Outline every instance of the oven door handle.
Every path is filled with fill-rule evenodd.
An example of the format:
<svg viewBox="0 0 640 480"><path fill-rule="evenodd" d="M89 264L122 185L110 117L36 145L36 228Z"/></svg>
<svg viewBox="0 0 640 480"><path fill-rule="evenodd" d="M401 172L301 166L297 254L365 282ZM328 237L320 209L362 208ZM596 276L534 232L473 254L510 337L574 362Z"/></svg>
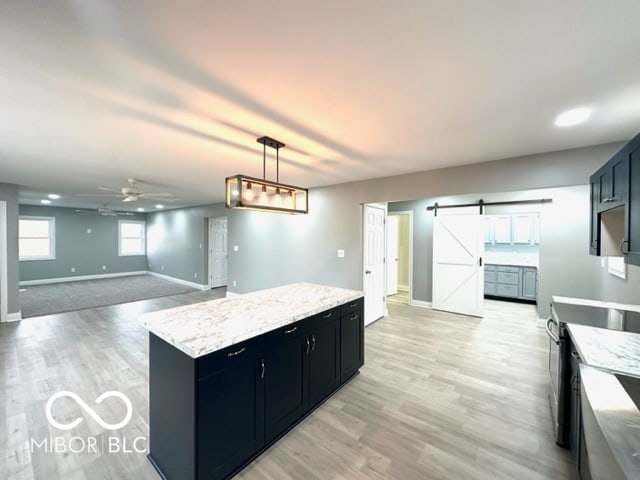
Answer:
<svg viewBox="0 0 640 480"><path fill-rule="evenodd" d="M548 336L553 340L556 345L560 345L560 342L559 337L554 334L551 329L550 326L551 323L555 323L553 319L554 318L549 318L546 323L545 328L546 331Z"/></svg>

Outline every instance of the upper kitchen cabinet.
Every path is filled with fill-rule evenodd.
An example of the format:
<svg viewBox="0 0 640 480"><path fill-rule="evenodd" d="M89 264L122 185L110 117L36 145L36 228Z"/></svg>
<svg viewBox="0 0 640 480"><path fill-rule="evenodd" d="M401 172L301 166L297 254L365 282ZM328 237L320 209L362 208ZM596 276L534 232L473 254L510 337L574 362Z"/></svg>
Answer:
<svg viewBox="0 0 640 480"><path fill-rule="evenodd" d="M484 221L484 244L500 244L504 245L515 244L522 244L537 245L539 242L539 214L533 213L527 213L523 214L503 215L486 215Z"/></svg>
<svg viewBox="0 0 640 480"><path fill-rule="evenodd" d="M494 217L494 240L496 244L508 244L512 243L512 239L511 230L512 225L511 216L498 216Z"/></svg>
<svg viewBox="0 0 640 480"><path fill-rule="evenodd" d="M627 199L629 162L628 152L623 149L619 152L593 175L594 179L598 186L598 211L601 212L625 205Z"/></svg>
<svg viewBox="0 0 640 480"><path fill-rule="evenodd" d="M591 212L590 233L590 253L594 255L613 256L624 256L626 263L640 265L640 133L630 141L602 167L590 177L591 192L590 207Z"/></svg>

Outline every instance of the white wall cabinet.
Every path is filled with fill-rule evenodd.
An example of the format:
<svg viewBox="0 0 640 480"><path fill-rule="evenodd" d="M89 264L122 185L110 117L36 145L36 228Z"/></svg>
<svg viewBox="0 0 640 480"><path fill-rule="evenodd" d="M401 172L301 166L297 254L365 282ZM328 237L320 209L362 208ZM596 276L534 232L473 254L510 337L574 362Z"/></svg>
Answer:
<svg viewBox="0 0 640 480"><path fill-rule="evenodd" d="M484 232L485 244L524 244L535 245L539 244L539 233L540 229L539 218L539 214L516 214L514 215L491 215L485 216L484 223Z"/></svg>

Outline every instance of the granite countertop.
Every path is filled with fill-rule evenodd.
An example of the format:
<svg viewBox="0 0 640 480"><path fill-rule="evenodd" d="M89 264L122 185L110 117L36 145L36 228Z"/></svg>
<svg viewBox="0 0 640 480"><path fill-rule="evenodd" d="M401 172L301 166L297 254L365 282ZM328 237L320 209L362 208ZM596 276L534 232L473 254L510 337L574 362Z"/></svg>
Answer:
<svg viewBox="0 0 640 480"><path fill-rule="evenodd" d="M640 411L628 393L616 377L608 371L582 364L580 368L581 386L583 392L581 400L584 409L590 407L597 426L592 422L585 423L584 428L599 429L613 455L622 475L629 480L639 478L640 466ZM590 465L592 475L596 473L602 478L612 477L613 473L608 467L600 464L596 461L596 465ZM590 452L589 458L596 458L603 453L597 444L594 452ZM594 468L607 471L594 472ZM593 438L587 437L589 442ZM587 414L583 409L583 415ZM588 405L584 404L587 399Z"/></svg>
<svg viewBox="0 0 640 480"><path fill-rule="evenodd" d="M613 309L640 313L640 305L631 304L627 304L612 302L595 300L560 296L552 296L552 303L560 303L579 306Z"/></svg>
<svg viewBox="0 0 640 480"><path fill-rule="evenodd" d="M567 329L584 363L591 366L606 369L617 372L640 376L640 334L569 323Z"/></svg>
<svg viewBox="0 0 640 480"><path fill-rule="evenodd" d="M364 296L364 292L308 283L298 283L236 296L142 314L138 320L148 330L193 358L197 358L297 321Z"/></svg>

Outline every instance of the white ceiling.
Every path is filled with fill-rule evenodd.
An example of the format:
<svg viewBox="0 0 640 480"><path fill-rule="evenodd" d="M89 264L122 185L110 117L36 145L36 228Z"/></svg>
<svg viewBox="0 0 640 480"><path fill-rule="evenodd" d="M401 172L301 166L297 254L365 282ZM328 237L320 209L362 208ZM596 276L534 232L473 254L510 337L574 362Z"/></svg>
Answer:
<svg viewBox="0 0 640 480"><path fill-rule="evenodd" d="M21 184L21 202L34 202L50 191L64 195L57 205L138 207L107 198L73 197L75 193L103 193L97 187L121 188L129 176L144 180L143 190L175 193L178 206L222 202L224 177L238 173L262 175L262 148L255 139L265 134L288 144L281 152L280 181L311 187L629 139L640 130L640 0L537 0L437 0L326 0L318 3L297 0L257 1L61 0L0 2L0 182ZM563 129L552 126L556 114L578 105L595 109L587 124Z"/></svg>

